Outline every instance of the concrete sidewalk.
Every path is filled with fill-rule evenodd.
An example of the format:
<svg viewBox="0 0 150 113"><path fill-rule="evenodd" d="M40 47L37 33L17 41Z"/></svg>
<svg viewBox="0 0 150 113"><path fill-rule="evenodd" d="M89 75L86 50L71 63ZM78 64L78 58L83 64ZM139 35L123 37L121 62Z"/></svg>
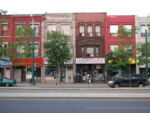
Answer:
<svg viewBox="0 0 150 113"><path fill-rule="evenodd" d="M138 88L106 88L102 87L101 89L100 85L92 84L83 84L64 84L60 86L61 85L50 85L50 86L45 84L41 85L42 84L38 84L35 86L31 86L28 84L19 84L19 86L13 87L1 87L0 90L0 99L22 99L28 98L35 99L64 99L68 98L75 99L81 98L79 99L150 99L150 87ZM105 86L106 86L106 84L102 84Z"/></svg>

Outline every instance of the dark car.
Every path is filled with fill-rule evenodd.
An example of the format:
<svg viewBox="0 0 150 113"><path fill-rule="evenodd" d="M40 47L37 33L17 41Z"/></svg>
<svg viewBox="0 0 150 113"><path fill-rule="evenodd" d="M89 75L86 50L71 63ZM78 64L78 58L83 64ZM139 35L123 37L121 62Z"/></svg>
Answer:
<svg viewBox="0 0 150 113"><path fill-rule="evenodd" d="M147 85L148 85L148 79L145 75L139 74L127 74L129 75L125 75L118 79L111 80L108 82L108 86L113 88L116 87L143 87Z"/></svg>
<svg viewBox="0 0 150 113"><path fill-rule="evenodd" d="M0 80L0 86L8 86L6 87L10 86L14 86L16 84L16 80L12 80L6 77L2 77Z"/></svg>

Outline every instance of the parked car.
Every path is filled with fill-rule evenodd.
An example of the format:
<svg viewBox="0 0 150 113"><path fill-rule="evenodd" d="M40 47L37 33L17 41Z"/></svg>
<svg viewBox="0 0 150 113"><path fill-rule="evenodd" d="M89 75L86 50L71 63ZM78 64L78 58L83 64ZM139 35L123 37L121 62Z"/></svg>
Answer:
<svg viewBox="0 0 150 113"><path fill-rule="evenodd" d="M0 80L0 86L5 86L9 87L10 86L14 86L16 84L16 80L12 80L6 77L2 77Z"/></svg>
<svg viewBox="0 0 150 113"><path fill-rule="evenodd" d="M145 75L139 74L127 74L129 75L125 75L118 79L111 80L108 82L108 86L112 88L117 87L143 87L147 85L148 85L148 79Z"/></svg>

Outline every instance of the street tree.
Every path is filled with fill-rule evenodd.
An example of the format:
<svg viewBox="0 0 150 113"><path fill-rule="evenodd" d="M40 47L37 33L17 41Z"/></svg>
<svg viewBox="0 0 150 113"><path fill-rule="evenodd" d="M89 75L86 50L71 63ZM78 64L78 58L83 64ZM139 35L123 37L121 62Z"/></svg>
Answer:
<svg viewBox="0 0 150 113"><path fill-rule="evenodd" d="M59 79L58 78L60 79L60 66L65 64L63 63L71 58L71 57L68 45L69 36L57 31L50 31L52 32L48 32L47 36L46 41L44 44L45 52L48 59L48 65L51 67L57 67L58 73L57 72L58 76L55 78Z"/></svg>

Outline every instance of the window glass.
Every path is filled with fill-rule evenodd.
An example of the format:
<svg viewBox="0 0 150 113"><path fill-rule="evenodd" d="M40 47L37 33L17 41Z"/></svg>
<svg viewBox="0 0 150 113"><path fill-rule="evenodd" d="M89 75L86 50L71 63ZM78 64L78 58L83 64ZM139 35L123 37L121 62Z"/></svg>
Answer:
<svg viewBox="0 0 150 113"><path fill-rule="evenodd" d="M96 36L100 36L100 26L96 26Z"/></svg>
<svg viewBox="0 0 150 113"><path fill-rule="evenodd" d="M88 26L88 36L91 37L92 37L92 26Z"/></svg>
<svg viewBox="0 0 150 113"><path fill-rule="evenodd" d="M49 25L47 26L47 30L48 32L55 31L56 31L56 25L54 24Z"/></svg>
<svg viewBox="0 0 150 113"><path fill-rule="evenodd" d="M87 48L87 56L89 57L93 57L94 55L94 48Z"/></svg>
<svg viewBox="0 0 150 113"><path fill-rule="evenodd" d="M79 29L80 37L84 37L84 26L80 26Z"/></svg>
<svg viewBox="0 0 150 113"><path fill-rule="evenodd" d="M116 51L114 50L119 48L119 45L110 45L110 50L112 51Z"/></svg>
<svg viewBox="0 0 150 113"><path fill-rule="evenodd" d="M7 36L8 26L9 25L6 24L2 25L2 36Z"/></svg>
<svg viewBox="0 0 150 113"><path fill-rule="evenodd" d="M31 27L34 31L34 36L39 36L39 25L37 24L33 25L31 25Z"/></svg>
<svg viewBox="0 0 150 113"><path fill-rule="evenodd" d="M96 56L99 56L99 48L98 47L94 48L96 49L95 51L96 53L95 52Z"/></svg>
<svg viewBox="0 0 150 113"><path fill-rule="evenodd" d="M118 25L110 25L110 35L115 37L118 36Z"/></svg>
<svg viewBox="0 0 150 113"><path fill-rule="evenodd" d="M61 29L62 33L69 35L70 35L70 25L61 25Z"/></svg>

